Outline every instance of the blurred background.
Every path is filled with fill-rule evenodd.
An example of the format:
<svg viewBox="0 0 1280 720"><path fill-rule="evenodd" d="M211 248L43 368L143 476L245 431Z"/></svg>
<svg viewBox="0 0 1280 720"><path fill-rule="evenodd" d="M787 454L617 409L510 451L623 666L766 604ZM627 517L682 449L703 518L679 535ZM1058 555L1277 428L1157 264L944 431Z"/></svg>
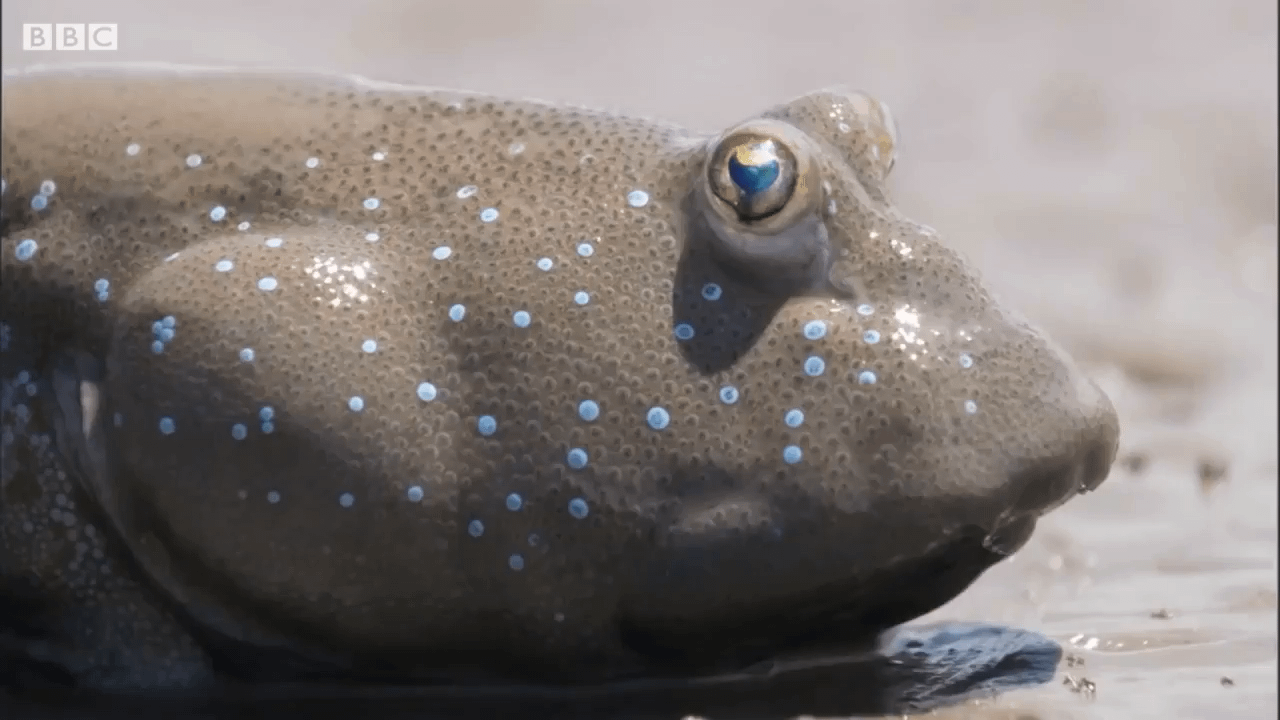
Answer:
<svg viewBox="0 0 1280 720"><path fill-rule="evenodd" d="M1070 651L1058 683L956 711L948 716L992 718L1275 718L1277 714L1277 5L1264 0L360 0L4 0L3 68L55 63L139 61L330 70L385 80L541 98L663 118L710 133L775 103L831 83L869 90L893 107L903 133L893 192L907 214L936 228L985 270L992 284L1080 358L1111 394L1123 421L1122 455L1107 485L1046 518L1028 546L930 619L996 620L1039 630L1059 639ZM117 52L23 52L23 23L118 23Z"/></svg>

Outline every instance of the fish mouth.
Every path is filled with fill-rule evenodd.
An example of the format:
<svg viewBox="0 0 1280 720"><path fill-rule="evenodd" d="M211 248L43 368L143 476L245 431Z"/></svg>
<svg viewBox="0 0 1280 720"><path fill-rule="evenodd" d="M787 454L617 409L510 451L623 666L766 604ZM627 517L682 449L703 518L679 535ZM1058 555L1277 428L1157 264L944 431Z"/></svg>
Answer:
<svg viewBox="0 0 1280 720"><path fill-rule="evenodd" d="M682 619L623 616L618 621L622 641L648 662L650 675L688 676L741 672L778 662L843 657L873 651L882 632L933 611L964 591L986 570L1007 556L1009 546L993 547L987 530L967 526L927 553L881 569L866 576L833 583L803 594L752 607L728 608L714 616ZM1036 520L1032 517L1019 524L1019 531L1009 536L1019 545L1028 538Z"/></svg>
<svg viewBox="0 0 1280 720"><path fill-rule="evenodd" d="M740 672L778 662L843 657L872 651L883 632L929 613L961 594L988 569L1022 548L1030 540L1039 518L1080 494L1096 488L1106 477L1114 450L1113 443L1100 442L1080 459L1058 457L1022 468L1010 475L999 497L985 498L971 508L970 524L955 526L922 553L904 557L871 570L789 594L776 594L758 602L722 603L695 616L653 613L645 605L620 609L618 628L622 642L645 661L650 675L693 676Z"/></svg>

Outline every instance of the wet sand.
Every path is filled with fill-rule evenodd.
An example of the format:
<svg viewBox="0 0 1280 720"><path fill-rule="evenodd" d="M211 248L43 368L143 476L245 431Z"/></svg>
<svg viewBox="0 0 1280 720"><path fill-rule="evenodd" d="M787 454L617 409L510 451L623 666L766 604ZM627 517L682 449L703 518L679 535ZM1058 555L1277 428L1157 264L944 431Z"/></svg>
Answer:
<svg viewBox="0 0 1280 720"><path fill-rule="evenodd" d="M1054 683L940 714L947 718L1005 719L1274 718L1277 714L1277 468L1276 5L1264 0L995 1L728 0L449 0L225 0L215 3L162 0L9 0L3 4L3 66L95 60L286 66L357 73L380 79L546 98L660 117L710 131L821 85L846 82L889 101L901 125L903 147L894 176L896 199L912 216L939 229L985 269L995 286L1086 363L1112 396L1124 425L1121 458L1103 489L1050 515L1025 549L927 619L1002 622L1047 633L1069 650ZM18 34L23 22L119 22L120 50L114 53L23 53Z"/></svg>

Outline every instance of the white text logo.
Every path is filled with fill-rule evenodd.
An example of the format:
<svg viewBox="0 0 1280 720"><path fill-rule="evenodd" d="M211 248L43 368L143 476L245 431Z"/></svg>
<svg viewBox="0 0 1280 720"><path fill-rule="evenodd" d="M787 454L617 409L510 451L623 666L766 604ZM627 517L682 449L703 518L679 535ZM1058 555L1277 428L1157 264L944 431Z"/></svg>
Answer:
<svg viewBox="0 0 1280 720"><path fill-rule="evenodd" d="M97 23L59 24L23 24L22 48L26 51L113 51L118 49L118 39L117 24Z"/></svg>

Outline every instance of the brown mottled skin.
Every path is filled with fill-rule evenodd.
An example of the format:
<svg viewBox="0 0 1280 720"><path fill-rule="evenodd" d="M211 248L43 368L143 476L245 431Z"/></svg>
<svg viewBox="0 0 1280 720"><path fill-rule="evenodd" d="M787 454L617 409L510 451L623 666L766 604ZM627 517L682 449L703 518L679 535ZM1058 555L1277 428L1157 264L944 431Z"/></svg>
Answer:
<svg viewBox="0 0 1280 720"><path fill-rule="evenodd" d="M198 687L215 675L210 657L228 658L242 678L340 677L459 683L504 680L574 683L723 672L775 656L839 652L941 605L1028 538L1037 517L1104 480L1116 450L1117 419L1108 400L1051 341L992 297L977 272L930 230L903 217L884 194L897 133L882 103L836 88L777 106L716 139L651 121L533 102L306 75L119 69L29 72L4 78L2 283L4 455L0 488L0 585L9 613L2 648L59 667L85 688ZM772 196L735 208L725 159L744 137L772 139L786 158Z"/></svg>

